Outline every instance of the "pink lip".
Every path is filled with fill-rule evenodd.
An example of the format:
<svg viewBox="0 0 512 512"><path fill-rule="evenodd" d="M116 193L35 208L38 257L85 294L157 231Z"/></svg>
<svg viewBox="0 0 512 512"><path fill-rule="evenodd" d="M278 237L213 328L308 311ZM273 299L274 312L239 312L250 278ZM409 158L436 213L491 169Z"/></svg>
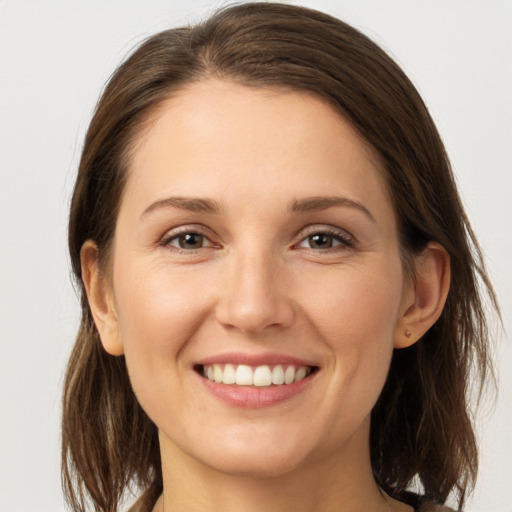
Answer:
<svg viewBox="0 0 512 512"><path fill-rule="evenodd" d="M197 377L208 392L218 399L227 404L234 407L250 409L257 409L271 406L281 403L298 395L307 389L313 382L318 372L314 372L306 378L288 385L284 384L279 386L262 387L229 385L213 382L196 373ZM254 367L264 365L272 366L277 364L288 365L317 367L312 362L280 354L268 353L255 355L236 353L226 353L207 358L198 362L196 366L219 364L244 364Z"/></svg>
<svg viewBox="0 0 512 512"><path fill-rule="evenodd" d="M314 373L304 379L289 385L274 386L266 388L262 388L247 386L243 386L229 385L216 383L198 375L198 377L209 392L215 397L231 406L240 408L253 409L258 409L275 405L290 399L304 391L312 382L317 373Z"/></svg>
<svg viewBox="0 0 512 512"><path fill-rule="evenodd" d="M319 366L313 362L300 359L287 355L276 353L248 354L246 353L230 353L220 354L200 360L196 364L202 366L216 364L232 364L236 365L243 364L248 365L253 367L265 365L272 366L280 364L285 365L293 365L297 367L302 366Z"/></svg>

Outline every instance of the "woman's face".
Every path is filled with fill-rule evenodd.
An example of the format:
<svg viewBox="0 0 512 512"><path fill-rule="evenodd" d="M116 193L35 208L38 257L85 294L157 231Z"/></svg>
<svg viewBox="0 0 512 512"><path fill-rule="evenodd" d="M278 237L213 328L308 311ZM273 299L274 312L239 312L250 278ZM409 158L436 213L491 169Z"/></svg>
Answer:
<svg viewBox="0 0 512 512"><path fill-rule="evenodd" d="M113 248L111 301L118 335L102 340L111 353L124 352L133 388L143 408L159 428L163 457L193 461L230 474L276 475L317 462L336 461L342 453L356 461L367 456L370 412L385 382L395 338L407 305L408 289L401 263L395 215L383 179L371 150L344 119L325 103L309 94L266 88L252 88L221 81L206 81L189 86L165 102L136 147L118 218Z"/></svg>

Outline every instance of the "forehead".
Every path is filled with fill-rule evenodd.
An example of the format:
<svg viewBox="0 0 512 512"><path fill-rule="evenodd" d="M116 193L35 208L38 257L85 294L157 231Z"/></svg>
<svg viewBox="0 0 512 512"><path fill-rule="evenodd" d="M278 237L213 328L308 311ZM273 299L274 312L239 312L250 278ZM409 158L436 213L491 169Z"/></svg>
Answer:
<svg viewBox="0 0 512 512"><path fill-rule="evenodd" d="M374 201L376 191L389 203L385 180L380 170L375 152L349 123L325 101L311 93L273 87L251 87L220 80L209 80L189 85L166 100L150 118L135 147L129 167L129 176L126 194L147 195L159 194L206 196L222 194L229 198L230 194L249 194L257 189L261 195L272 195L272 190L279 188L288 195L334 195L333 186L344 190L337 191L356 195L358 200Z"/></svg>

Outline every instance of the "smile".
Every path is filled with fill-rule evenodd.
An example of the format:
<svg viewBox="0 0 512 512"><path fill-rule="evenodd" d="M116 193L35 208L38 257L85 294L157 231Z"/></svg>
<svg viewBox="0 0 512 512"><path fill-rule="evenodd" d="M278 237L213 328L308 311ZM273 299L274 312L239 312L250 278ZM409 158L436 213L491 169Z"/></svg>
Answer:
<svg viewBox="0 0 512 512"><path fill-rule="evenodd" d="M247 409L259 409L264 408L282 403L304 393L313 386L320 371L320 366L315 365L313 360L299 359L289 355L269 352L257 354L235 353L231 352L212 356L197 362L193 368L203 387L207 392L231 407Z"/></svg>
<svg viewBox="0 0 512 512"><path fill-rule="evenodd" d="M301 381L310 375L315 369L315 367L301 365L301 366L286 364L252 366L244 364L204 364L199 370L202 375L211 382L230 385L263 387L289 385Z"/></svg>

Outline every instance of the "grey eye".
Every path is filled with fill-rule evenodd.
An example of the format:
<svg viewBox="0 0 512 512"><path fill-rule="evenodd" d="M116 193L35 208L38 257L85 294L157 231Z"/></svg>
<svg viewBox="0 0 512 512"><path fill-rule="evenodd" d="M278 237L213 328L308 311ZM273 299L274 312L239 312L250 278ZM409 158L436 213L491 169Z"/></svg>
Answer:
<svg viewBox="0 0 512 512"><path fill-rule="evenodd" d="M210 245L208 239L203 235L199 233L189 232L191 233L183 233L175 237L170 241L170 245L181 249L188 250L192 250L201 248Z"/></svg>
<svg viewBox="0 0 512 512"><path fill-rule="evenodd" d="M309 247L313 249L322 249L329 248L333 247L335 241L333 236L328 234L319 233L319 234L312 235L306 238L309 242Z"/></svg>
<svg viewBox="0 0 512 512"><path fill-rule="evenodd" d="M309 249L326 250L335 247L343 245L350 246L349 242L345 238L340 235L336 235L328 233L323 233L319 232L310 235L304 238L299 245L299 247Z"/></svg>

